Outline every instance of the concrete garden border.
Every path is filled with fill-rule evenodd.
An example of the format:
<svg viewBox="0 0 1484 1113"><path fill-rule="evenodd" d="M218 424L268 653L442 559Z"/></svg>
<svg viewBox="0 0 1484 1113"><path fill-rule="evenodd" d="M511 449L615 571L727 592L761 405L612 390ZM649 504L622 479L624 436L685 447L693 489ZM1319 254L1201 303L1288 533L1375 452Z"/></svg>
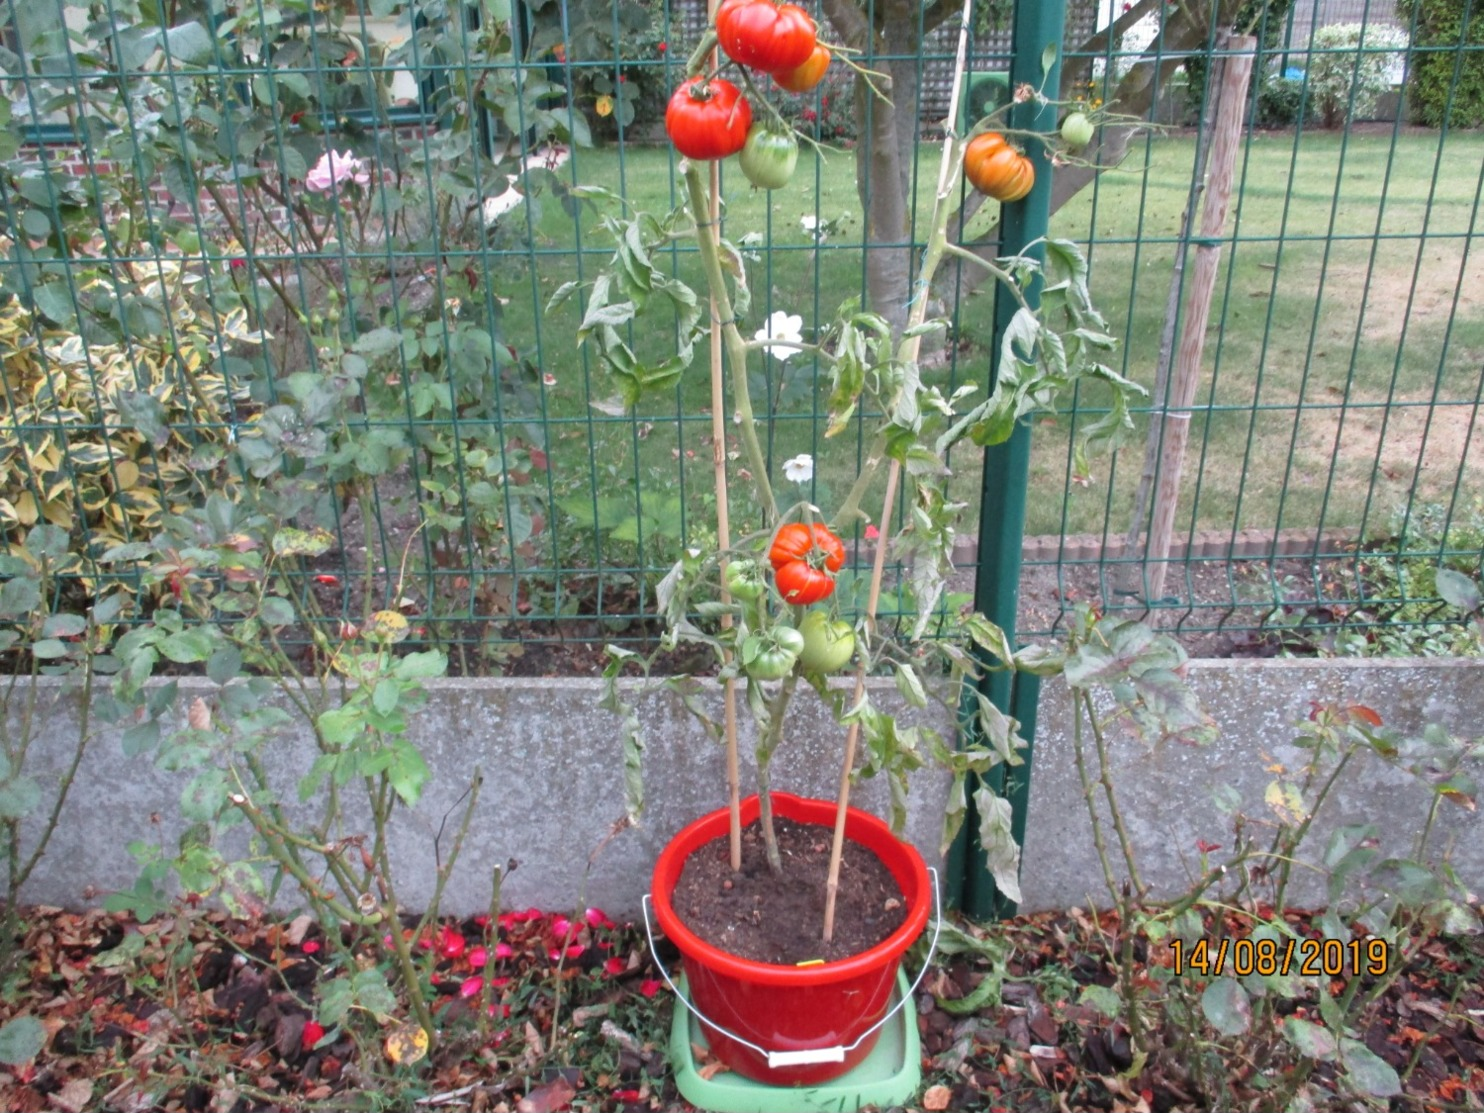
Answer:
<svg viewBox="0 0 1484 1113"><path fill-rule="evenodd" d="M433 835L479 763L487 778L462 859L445 893L446 911L475 912L488 902L491 867L513 857L521 863L505 884L506 907L568 908L579 902L587 859L623 812L616 721L597 708L600 681L584 679L447 679L428 683L430 701L412 722L412 739L423 748L434 777L415 818L395 831L394 849L403 865L403 900L417 908L432 892ZM1228 824L1209 801L1213 784L1233 783L1250 813L1261 814L1270 763L1296 764L1292 727L1315 699L1364 703L1398 729L1415 730L1432 720L1461 735L1478 735L1484 722L1484 660L1246 661L1192 660L1189 678L1222 727L1222 741L1203 750L1170 745L1147 756L1134 739L1116 739L1116 773L1147 878L1160 893L1178 890L1197 859L1196 840L1229 844ZM23 896L29 902L75 906L95 903L108 891L131 886L138 872L126 844L139 839L173 847L185 825L178 814L183 775L160 772L149 757L126 758L115 731L98 738L78 777L50 850ZM585 896L614 915L634 915L659 849L683 824L725 800L724 755L670 694L655 694L639 703L649 748L646 758L648 810L643 827L614 839L595 859ZM1026 911L1105 900L1071 753L1069 706L1064 687L1054 680L1043 688L1022 879ZM1364 762L1336 796L1310 844L1317 854L1335 823L1378 822L1396 849L1405 849L1426 813L1427 794L1377 762ZM840 731L817 701L797 701L776 758L774 783L782 790L829 796L836 778ZM43 679L39 715L42 726L27 769L44 787L57 783L76 731L77 698ZM1436 837L1467 885L1484 889L1484 815L1449 806L1440 814ZM913 775L909 837L935 863L948 778L934 768ZM269 760L288 797L313 758L307 736L296 736L272 749ZM885 783L864 782L852 802L883 815L888 801ZM181 678L182 706L214 687L206 679ZM904 711L891 682L879 682L874 697L894 713ZM948 730L949 715L937 709L902 717ZM750 754L752 739L744 733L741 752ZM1296 899L1316 899L1312 885Z"/></svg>

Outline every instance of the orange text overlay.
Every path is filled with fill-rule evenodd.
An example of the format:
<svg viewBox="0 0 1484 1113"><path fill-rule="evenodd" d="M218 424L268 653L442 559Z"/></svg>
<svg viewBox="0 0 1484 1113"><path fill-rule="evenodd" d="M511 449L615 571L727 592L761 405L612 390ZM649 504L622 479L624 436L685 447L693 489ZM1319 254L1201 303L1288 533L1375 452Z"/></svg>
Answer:
<svg viewBox="0 0 1484 1113"><path fill-rule="evenodd" d="M1292 974L1303 977L1386 976L1392 955L1384 939L1376 938L1342 940L1333 938L1262 938L1226 938L1216 941L1201 939L1191 944L1177 939L1172 941L1173 970L1176 975L1192 973L1207 977L1232 976L1285 976Z"/></svg>

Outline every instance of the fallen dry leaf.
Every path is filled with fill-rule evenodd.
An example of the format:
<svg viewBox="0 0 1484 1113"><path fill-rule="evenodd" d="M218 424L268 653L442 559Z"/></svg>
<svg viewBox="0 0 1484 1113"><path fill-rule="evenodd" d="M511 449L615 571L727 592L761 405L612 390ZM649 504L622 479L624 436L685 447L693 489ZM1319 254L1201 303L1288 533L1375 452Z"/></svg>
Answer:
<svg viewBox="0 0 1484 1113"><path fill-rule="evenodd" d="M302 942L308 930L315 922L309 914L301 914L292 920L285 929L282 937L284 942L290 945L297 946Z"/></svg>
<svg viewBox="0 0 1484 1113"><path fill-rule="evenodd" d="M413 1064L424 1058L429 1050L429 1037L421 1027L415 1024L402 1024L395 1028L387 1037L385 1043L385 1055L394 1064Z"/></svg>
<svg viewBox="0 0 1484 1113"><path fill-rule="evenodd" d="M211 721L211 714L208 706L202 697L196 697L190 705L188 712L188 723L193 730L204 731L209 729Z"/></svg>
<svg viewBox="0 0 1484 1113"><path fill-rule="evenodd" d="M52 1106L64 1113L81 1113L90 1103L95 1085L88 1079L75 1079L68 1082L58 1091L50 1095L48 1099Z"/></svg>
<svg viewBox="0 0 1484 1113"><path fill-rule="evenodd" d="M576 1094L575 1087L564 1076L559 1076L549 1082L545 1083L528 1093L515 1104L516 1113L552 1113L565 1107Z"/></svg>
<svg viewBox="0 0 1484 1113"><path fill-rule="evenodd" d="M708 1081L718 1074L729 1071L729 1069L725 1064L718 1060L713 1060L698 1068L697 1073L700 1078Z"/></svg>
<svg viewBox="0 0 1484 1113"><path fill-rule="evenodd" d="M929 1087L924 1093L922 1100L923 1108L934 1113L948 1109L952 1098L952 1090L948 1087L940 1084Z"/></svg>

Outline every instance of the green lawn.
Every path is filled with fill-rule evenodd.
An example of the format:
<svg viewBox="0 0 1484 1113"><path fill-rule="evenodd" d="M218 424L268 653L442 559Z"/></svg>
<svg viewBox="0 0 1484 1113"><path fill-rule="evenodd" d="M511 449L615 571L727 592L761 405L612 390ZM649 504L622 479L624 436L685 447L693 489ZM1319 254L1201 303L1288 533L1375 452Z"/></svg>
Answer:
<svg viewBox="0 0 1484 1113"><path fill-rule="evenodd" d="M1232 528L1365 524L1376 529L1405 498L1447 499L1464 466L1467 437L1476 432L1484 331L1478 289L1484 266L1467 252L1484 149L1484 136L1414 132L1398 137L1306 134L1298 151L1290 135L1257 135L1238 166L1242 191L1228 224L1240 240L1225 249L1207 338L1200 414L1192 435L1181 527ZM646 533L677 534L710 492L709 382L700 362L672 396L645 400L637 421L609 416L593 406L615 393L599 363L574 345L581 299L545 315L514 289L503 326L513 343L541 351L543 368L557 380L543 392L556 493L585 492L594 474L602 492L620 499L637 487L645 495ZM1187 198L1195 143L1186 138L1156 138L1055 216L1053 234L1091 244L1094 293L1124 345L1122 371L1147 386L1153 380L1179 218ZM759 231L773 247L748 264L755 302L746 333L776 308L803 315L806 330L830 319L841 299L862 293L861 229L852 155L833 155L822 165L805 151L791 189L765 196L731 173L725 184L730 239ZM1123 532L1141 460L1143 435L1117 459L1097 459L1089 487L1067 482L1067 434L1074 415L1037 427L1029 532ZM854 474L860 445L851 435L821 442L823 392L813 366L798 358L786 366L755 364L757 382L778 403L768 439L776 462L803 451L820 460L814 499L828 511ZM542 301L569 278L591 279L611 250L591 215L578 226L557 204L546 204L536 231L537 265L526 287ZM597 150L577 153L578 180L620 188L636 208L664 211L674 203L668 152ZM955 363L934 372L944 380L985 379L988 301L974 296L960 306L961 349ZM978 487L976 452L953 461L962 496L973 503ZM799 218L836 220L848 212L854 219L819 246ZM650 325L633 338L640 355L663 352L666 330ZM938 150L924 147L919 213L925 213ZM681 247L673 263L692 286L702 286L695 260Z"/></svg>

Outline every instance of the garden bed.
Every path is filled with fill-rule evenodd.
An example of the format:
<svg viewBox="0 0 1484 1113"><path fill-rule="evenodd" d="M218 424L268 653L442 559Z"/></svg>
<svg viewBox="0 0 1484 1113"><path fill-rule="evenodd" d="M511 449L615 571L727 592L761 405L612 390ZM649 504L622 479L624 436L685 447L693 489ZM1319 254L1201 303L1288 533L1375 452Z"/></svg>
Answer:
<svg viewBox="0 0 1484 1113"><path fill-rule="evenodd" d="M40 1049L0 1070L0 1107L15 1113L276 1113L280 1110L436 1109L536 1113L564 1108L620 1113L683 1110L662 1054L672 1005L633 925L609 925L603 914L504 913L492 924L475 919L444 923L417 952L436 990L444 1043L421 1062L390 1063L384 1039L406 1019L400 1002L386 1001L380 1024L358 1007L342 1025L328 945L308 921L244 921L188 909L142 925L124 915L34 908L25 917L27 964L0 1010L0 1021L28 1014L39 1020ZM1177 996L1208 981L1193 971L1175 972L1175 949L1138 939L1129 968L1151 1022L1148 1056L1138 1056L1118 1012L1117 917L1077 912L1031 916L951 933L957 952L930 971L916 997L915 1019L924 1040L924 1087L911 1109L1167 1110L1204 1108L1167 1016ZM1401 1108L1476 1109L1484 1082L1484 945L1476 936L1420 939L1408 964L1366 1009L1354 1035L1402 1081ZM1312 1094L1343 1085L1333 1062L1298 1064L1273 1033L1256 1031L1238 1039L1219 1080L1239 1108L1252 1108L1302 1070ZM1319 979L1285 1005L1287 1017L1319 1020L1321 994L1341 996L1351 978ZM1001 992L985 993L993 956L1007 955ZM1304 913L1286 917L1301 939L1323 934ZM387 957L372 937L359 950L371 968ZM1223 929L1241 939L1246 924L1234 913ZM1364 988L1380 988L1380 979L1362 973Z"/></svg>

